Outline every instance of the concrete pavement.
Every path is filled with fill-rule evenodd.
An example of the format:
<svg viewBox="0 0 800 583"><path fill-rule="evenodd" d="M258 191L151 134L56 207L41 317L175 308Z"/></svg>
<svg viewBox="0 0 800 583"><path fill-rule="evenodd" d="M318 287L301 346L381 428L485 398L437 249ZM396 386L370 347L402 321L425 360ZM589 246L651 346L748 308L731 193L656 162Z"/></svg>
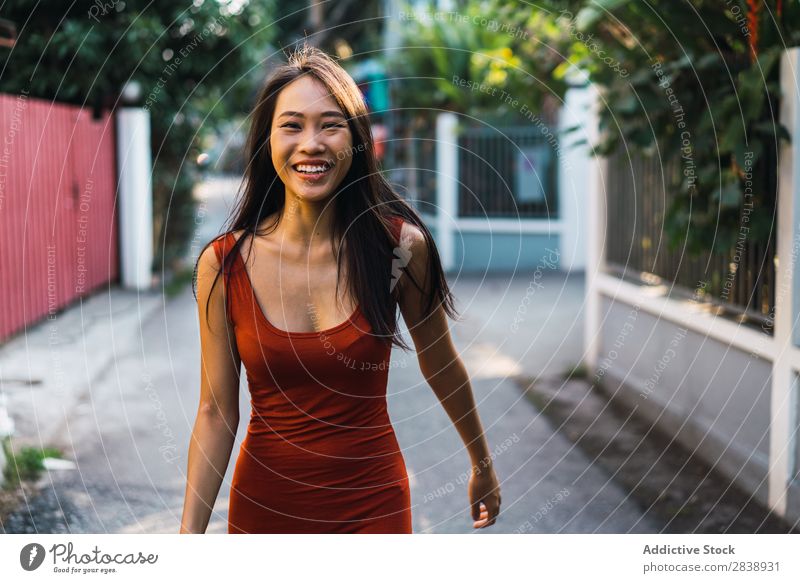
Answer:
<svg viewBox="0 0 800 583"><path fill-rule="evenodd" d="M501 516L492 528L474 531L469 513L465 472L469 469L469 460L458 434L419 371L415 354L395 350L394 359L408 364L392 368L390 379L390 411L411 477L414 532L429 533L528 533L657 532L657 526L643 515L635 502L584 454L554 428L550 421L526 399L515 380L516 376L553 376L581 360L580 332L581 328L582 277L555 273L547 274L540 280L543 284L515 333L509 328L529 287L530 274L520 273L487 279L469 276L452 280L453 289L463 310L463 321L451 324L452 337L466 366L489 443L502 491Z"/></svg>

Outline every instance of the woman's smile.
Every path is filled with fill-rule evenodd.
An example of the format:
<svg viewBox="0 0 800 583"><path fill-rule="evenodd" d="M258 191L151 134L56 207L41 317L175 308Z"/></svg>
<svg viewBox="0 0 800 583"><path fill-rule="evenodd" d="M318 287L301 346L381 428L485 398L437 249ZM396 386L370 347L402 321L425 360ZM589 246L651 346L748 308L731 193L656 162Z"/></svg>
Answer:
<svg viewBox="0 0 800 583"><path fill-rule="evenodd" d="M281 91L276 103L277 114L273 120L270 137L273 163L278 172L279 177L287 188L286 193L289 197L313 194L314 199L329 195L339 186L351 167L352 134L345 115L324 84L312 77L303 76L290 83Z"/></svg>
<svg viewBox="0 0 800 583"><path fill-rule="evenodd" d="M323 178L328 176L332 173L335 163L328 161L323 161L319 162L304 162L293 165L292 168L302 179L311 182L316 182Z"/></svg>

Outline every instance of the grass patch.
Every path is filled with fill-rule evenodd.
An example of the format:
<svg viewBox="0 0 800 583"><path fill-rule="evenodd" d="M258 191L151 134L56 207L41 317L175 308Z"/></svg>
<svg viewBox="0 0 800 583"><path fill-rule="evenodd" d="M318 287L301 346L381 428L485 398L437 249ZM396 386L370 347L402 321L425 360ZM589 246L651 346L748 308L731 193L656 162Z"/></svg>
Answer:
<svg viewBox="0 0 800 583"><path fill-rule="evenodd" d="M171 298L176 296L192 281L193 273L193 266L182 268L174 272L165 285L164 290L165 296Z"/></svg>
<svg viewBox="0 0 800 583"><path fill-rule="evenodd" d="M44 470L43 460L48 457L61 458L63 453L55 448L47 447L42 449L35 447L22 447L19 451L14 452L8 437L1 442L6 458L6 466L3 473L5 489L16 489L22 481L35 481Z"/></svg>
<svg viewBox="0 0 800 583"><path fill-rule="evenodd" d="M573 379L587 379L589 375L588 367L582 362L580 362L568 368L562 375L563 380L567 381Z"/></svg>

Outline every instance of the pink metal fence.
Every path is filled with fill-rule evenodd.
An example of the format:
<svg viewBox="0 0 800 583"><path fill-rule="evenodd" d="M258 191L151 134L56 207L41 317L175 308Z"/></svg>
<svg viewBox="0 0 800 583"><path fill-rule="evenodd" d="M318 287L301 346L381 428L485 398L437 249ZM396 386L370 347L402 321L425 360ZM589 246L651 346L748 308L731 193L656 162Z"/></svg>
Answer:
<svg viewBox="0 0 800 583"><path fill-rule="evenodd" d="M52 315L76 299L118 278L118 248L115 203L116 182L114 116L106 112L96 121L88 109L17 95L0 94L0 341L36 322Z"/></svg>

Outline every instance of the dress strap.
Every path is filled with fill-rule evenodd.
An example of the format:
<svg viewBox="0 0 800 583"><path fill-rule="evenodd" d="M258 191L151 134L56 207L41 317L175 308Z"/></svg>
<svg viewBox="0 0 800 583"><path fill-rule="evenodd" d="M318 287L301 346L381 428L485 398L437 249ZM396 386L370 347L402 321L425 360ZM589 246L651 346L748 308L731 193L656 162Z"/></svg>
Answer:
<svg viewBox="0 0 800 583"><path fill-rule="evenodd" d="M233 237L231 233L226 233L219 236L211 242L216 254L218 262L222 265L226 256L227 256L231 249L234 242Z"/></svg>
<svg viewBox="0 0 800 583"><path fill-rule="evenodd" d="M239 263L235 260L229 260L229 264L227 269L225 269L225 259L229 257L231 253L239 253L238 249L234 252L233 247L236 242L232 232L228 232L211 241L220 266L219 283L222 285L223 293L226 303L226 312L230 321L234 323L234 296L237 296L238 282L238 278L234 275L238 271Z"/></svg>
<svg viewBox="0 0 800 583"><path fill-rule="evenodd" d="M400 237L402 228L403 220L399 215L391 215L389 218L392 233L399 246L400 242Z"/></svg>

